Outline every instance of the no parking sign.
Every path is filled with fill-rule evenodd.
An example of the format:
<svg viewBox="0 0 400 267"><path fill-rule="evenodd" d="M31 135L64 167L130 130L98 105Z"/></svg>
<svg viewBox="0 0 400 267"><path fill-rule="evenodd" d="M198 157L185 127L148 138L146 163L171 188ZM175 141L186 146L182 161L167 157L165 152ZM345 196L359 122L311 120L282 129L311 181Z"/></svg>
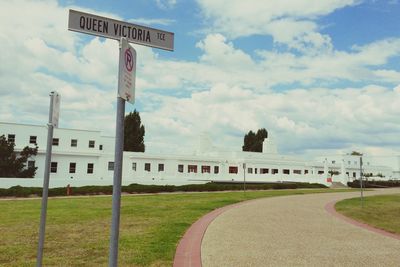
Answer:
<svg viewBox="0 0 400 267"><path fill-rule="evenodd" d="M119 64L119 72L118 95L127 101L133 105L135 101L135 87L136 65L136 52L132 46L127 42L126 38L121 38L121 43L120 41L121 46Z"/></svg>

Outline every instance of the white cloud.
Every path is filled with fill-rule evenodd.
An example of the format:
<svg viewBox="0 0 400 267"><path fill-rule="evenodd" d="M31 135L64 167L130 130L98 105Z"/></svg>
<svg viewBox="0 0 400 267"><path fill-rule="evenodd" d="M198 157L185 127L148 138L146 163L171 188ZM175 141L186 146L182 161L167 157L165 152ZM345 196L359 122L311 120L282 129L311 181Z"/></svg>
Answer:
<svg viewBox="0 0 400 267"><path fill-rule="evenodd" d="M157 6L161 9L170 9L174 7L177 3L177 0L156 0L156 2Z"/></svg>
<svg viewBox="0 0 400 267"><path fill-rule="evenodd" d="M132 23L138 24L149 25L162 25L166 26L175 23L175 20L169 19L158 18L156 19L138 18L134 18L136 19L129 19L128 21Z"/></svg>
<svg viewBox="0 0 400 267"><path fill-rule="evenodd" d="M336 0L318 1L298 0L265 1L251 0L247 1L235 0L197 0L205 17L212 21L213 26L207 30L214 32L220 32L231 38L261 34L265 34L272 35L275 42L286 44L291 48L295 48L303 51L310 51L310 47L314 47L313 51L324 50L332 48L329 36L318 33L318 27L315 21L318 17L331 13L338 9L358 4L361 1L355 0Z"/></svg>

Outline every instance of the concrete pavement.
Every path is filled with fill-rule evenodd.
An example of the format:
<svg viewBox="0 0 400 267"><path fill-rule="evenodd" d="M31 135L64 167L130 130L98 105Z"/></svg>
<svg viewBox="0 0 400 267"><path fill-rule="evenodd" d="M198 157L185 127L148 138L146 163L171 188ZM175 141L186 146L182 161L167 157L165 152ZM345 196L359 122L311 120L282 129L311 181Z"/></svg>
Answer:
<svg viewBox="0 0 400 267"><path fill-rule="evenodd" d="M260 199L247 202L224 211L209 224L201 242L201 258L202 266L208 267L217 266L348 266L400 266L400 240L370 231L366 229L349 223L329 213L325 208L332 201L359 196L358 192L347 192L345 193L335 193L300 195ZM400 193L400 189L390 189L370 192L365 192L365 195Z"/></svg>

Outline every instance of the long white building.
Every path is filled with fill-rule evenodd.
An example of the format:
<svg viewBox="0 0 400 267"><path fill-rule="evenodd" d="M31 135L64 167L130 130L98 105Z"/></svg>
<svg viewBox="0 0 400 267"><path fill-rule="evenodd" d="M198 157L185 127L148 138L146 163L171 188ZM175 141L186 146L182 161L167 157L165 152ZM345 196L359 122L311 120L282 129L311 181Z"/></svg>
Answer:
<svg viewBox="0 0 400 267"><path fill-rule="evenodd" d="M278 154L275 144L271 138L265 140L263 146L263 153L223 151L216 149L206 137L202 137L194 152L190 154L156 154L133 152L123 152L123 171L122 184L127 185L133 183L145 184L174 185L213 182L241 182L245 180L249 183L276 182L300 182L321 183L329 186L334 182L346 183L360 177L360 158L356 156L326 156L318 158L314 161L310 161L297 157L287 156ZM113 184L114 152L114 137L102 136L100 131L82 130L56 128L54 132L50 182L50 187L55 187L93 185L109 185ZM11 123L0 123L0 135L4 135L9 140L15 142L15 150L20 151L23 147L39 145L38 155L29 160L28 164L38 167L35 178L0 178L0 188L6 188L17 185L42 187L43 181L47 134L47 127L43 126ZM393 157L396 166L374 165L372 158L363 157L364 163L363 173L368 173L371 179L399 179L400 157Z"/></svg>

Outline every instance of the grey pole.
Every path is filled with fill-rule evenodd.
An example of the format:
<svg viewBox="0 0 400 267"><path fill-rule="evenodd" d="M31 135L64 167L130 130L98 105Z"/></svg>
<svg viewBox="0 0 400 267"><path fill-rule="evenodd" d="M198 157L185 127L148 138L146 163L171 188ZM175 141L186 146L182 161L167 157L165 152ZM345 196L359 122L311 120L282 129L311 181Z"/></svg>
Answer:
<svg viewBox="0 0 400 267"><path fill-rule="evenodd" d="M362 156L360 156L360 188L361 200L361 204L363 208L363 188L362 173L362 167L363 163L362 160Z"/></svg>
<svg viewBox="0 0 400 267"><path fill-rule="evenodd" d="M47 144L46 151L45 168L44 172L43 189L41 207L41 212L39 234L39 239L37 255L37 259L36 266L41 267L42 265L43 253L45 237L45 229L47 212L48 194L49 184L50 168L52 148L53 131L52 116L53 110L54 92L51 91L50 98L49 121L47 126L48 126Z"/></svg>
<svg viewBox="0 0 400 267"><path fill-rule="evenodd" d="M244 193L246 190L246 163L243 163L244 176L244 180L243 187Z"/></svg>
<svg viewBox="0 0 400 267"><path fill-rule="evenodd" d="M123 137L124 129L125 101L125 100L118 96L117 99L116 130L115 147L114 168L113 185L112 208L112 219L110 239L109 256L109 267L114 267L118 266L118 246L119 236L120 214L121 192L122 166L123 155L124 135ZM121 72L121 63L119 69L119 75ZM121 52L121 44L120 46L120 54ZM119 88L119 81L118 86Z"/></svg>

